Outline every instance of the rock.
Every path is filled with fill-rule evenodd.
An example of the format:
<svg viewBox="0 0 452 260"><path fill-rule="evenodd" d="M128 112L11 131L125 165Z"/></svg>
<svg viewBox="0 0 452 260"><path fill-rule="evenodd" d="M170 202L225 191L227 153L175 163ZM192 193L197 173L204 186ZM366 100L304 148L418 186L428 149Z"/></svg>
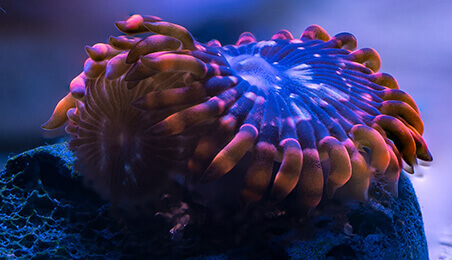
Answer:
<svg viewBox="0 0 452 260"><path fill-rule="evenodd" d="M414 190L408 178L402 173L399 182L399 196L395 199L385 192L378 183L372 184L369 193L369 201L344 203L335 201L323 202L311 218L301 224L279 212L266 216L256 215L256 211L231 216L227 221L213 219L210 211L187 200L171 204L166 212L160 212L154 216L141 219L131 219L119 211L110 209L110 204L100 199L97 194L84 187L82 178L74 169L75 156L67 147L67 142L31 150L10 158L0 175L0 197L1 201L0 252L2 256L40 259L57 258L107 258L111 259L149 257L160 258L223 259L227 258L306 259L428 259L428 254L421 213Z"/></svg>

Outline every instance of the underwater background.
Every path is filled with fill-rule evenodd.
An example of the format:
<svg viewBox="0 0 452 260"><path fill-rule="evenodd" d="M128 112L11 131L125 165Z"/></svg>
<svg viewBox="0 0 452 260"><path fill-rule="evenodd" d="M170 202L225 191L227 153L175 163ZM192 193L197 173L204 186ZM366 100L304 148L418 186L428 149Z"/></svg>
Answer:
<svg viewBox="0 0 452 260"><path fill-rule="evenodd" d="M70 80L80 72L86 57L84 46L106 41L110 35L118 34L112 22L125 19L135 13L156 15L168 21L183 25L202 43L214 38L224 43L234 43L242 31L252 31L258 39L266 39L281 29L288 29L296 38L311 24L319 24L331 35L341 32L350 32L358 38L358 48L371 47L377 50L382 60L382 67L380 71L389 73L397 79L401 89L410 94L420 108L425 126L424 136L434 157L431 166L417 168L416 177L411 178L416 190L424 217L426 234L432 259L452 259L452 204L448 202L452 180L448 175L452 141L450 130L452 126L452 112L449 105L452 94L450 79L452 64L452 18L452 1L401 1L397 3L387 0L376 2L348 1L336 1L256 0L135 1L101 0L63 2L55 0L42 1L21 0L17 1L0 1L0 32L3 37L0 43L1 57L0 68L0 167L9 156L48 143L56 142L62 137L68 138L63 129L51 133L42 131L39 126L47 120L58 100L67 93Z"/></svg>

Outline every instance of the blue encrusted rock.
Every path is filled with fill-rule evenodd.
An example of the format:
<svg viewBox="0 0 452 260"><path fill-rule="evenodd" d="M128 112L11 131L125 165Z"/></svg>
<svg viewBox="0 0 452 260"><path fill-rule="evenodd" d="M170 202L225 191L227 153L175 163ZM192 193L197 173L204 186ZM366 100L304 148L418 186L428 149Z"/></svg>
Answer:
<svg viewBox="0 0 452 260"><path fill-rule="evenodd" d="M376 182L369 188L369 201L344 204L334 201L320 206L313 216L302 224L295 223L286 216L253 218L245 214L240 220L218 223L210 219L208 210L182 201L177 208L150 218L131 221L119 213L111 210L109 203L103 201L93 192L85 188L81 177L74 169L74 155L67 147L67 142L31 150L10 158L0 176L1 221L0 226L0 256L5 257L16 257L28 259L71 258L85 259L94 258L105 258L112 259L145 257L149 258L234 259L240 258L313 259L428 259L428 254L421 213L414 190L408 178L402 174L399 181L399 197L390 197ZM186 220L182 229L167 222L168 216Z"/></svg>

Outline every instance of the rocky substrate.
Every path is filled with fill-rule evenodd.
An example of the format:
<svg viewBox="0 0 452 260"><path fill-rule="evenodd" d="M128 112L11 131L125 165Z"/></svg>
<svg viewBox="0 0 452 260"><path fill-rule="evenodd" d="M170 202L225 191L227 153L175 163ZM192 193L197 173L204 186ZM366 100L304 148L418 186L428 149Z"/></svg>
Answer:
<svg viewBox="0 0 452 260"><path fill-rule="evenodd" d="M210 210L189 201L168 201L167 209L154 215L143 217L129 217L123 212L116 210L83 185L82 177L74 169L75 156L67 147L67 142L37 148L10 158L0 175L0 255L4 257L31 259L65 258L86 259L100 258L117 259L151 258L162 259L184 258L195 259L395 259L429 259L421 212L412 184L402 172L399 182L399 193L397 198L393 198L374 182L369 189L369 201L348 203L332 202L321 204L312 217L300 224L289 215L279 210L260 215L260 208L219 218Z"/></svg>

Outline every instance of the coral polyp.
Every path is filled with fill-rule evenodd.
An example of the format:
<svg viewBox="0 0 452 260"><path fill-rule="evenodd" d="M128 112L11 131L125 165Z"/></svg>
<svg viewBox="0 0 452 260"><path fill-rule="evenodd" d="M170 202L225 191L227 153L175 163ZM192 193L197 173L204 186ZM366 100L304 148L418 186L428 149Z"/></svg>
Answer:
<svg viewBox="0 0 452 260"><path fill-rule="evenodd" d="M133 15L128 20L116 23L117 28L126 34L86 48L88 55L83 72L71 82L69 94L60 101L44 129L54 129L70 121L65 130L73 136L69 146L76 152L82 174L99 191L114 200L120 201L156 193L172 181L211 183L227 174L242 160L247 160L248 167L241 183L240 199L245 206L260 202L267 193L267 200L278 203L292 193L295 199L292 206L305 214L316 208L323 196L331 199L335 196L366 201L370 180L380 181L392 195L397 196L397 184L404 161L410 170L420 159L430 162L432 158L422 137L424 129L419 110L412 98L398 87L397 81L389 74L379 73L380 57L375 50L368 48L356 50L357 43L355 37L347 32L330 37L320 26L309 26L297 40L284 29L265 41L257 41L252 33L243 33L235 44L223 46L216 39L204 44L197 42L184 27L164 21L157 17ZM142 38L137 36L144 33L152 33ZM243 159L250 151L251 159Z"/></svg>

